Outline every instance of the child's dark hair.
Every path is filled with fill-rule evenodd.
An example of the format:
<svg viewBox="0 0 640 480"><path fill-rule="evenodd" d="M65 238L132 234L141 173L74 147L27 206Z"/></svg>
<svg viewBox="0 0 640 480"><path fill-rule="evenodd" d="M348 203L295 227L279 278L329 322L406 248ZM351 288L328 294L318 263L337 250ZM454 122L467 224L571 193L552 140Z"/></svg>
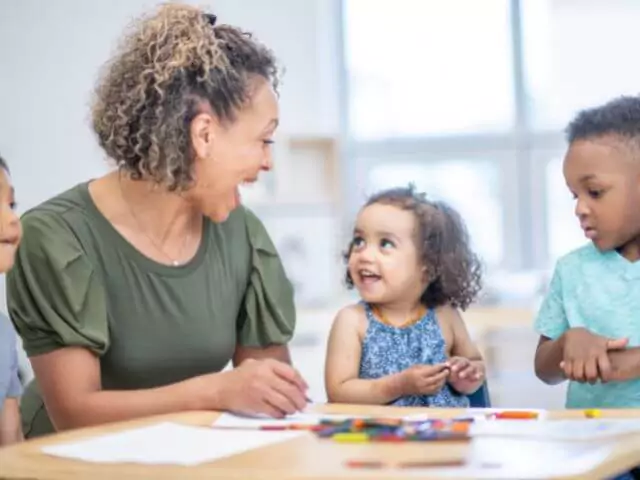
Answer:
<svg viewBox="0 0 640 480"><path fill-rule="evenodd" d="M10 172L8 165L4 158L0 155L0 168L5 170L6 172Z"/></svg>
<svg viewBox="0 0 640 480"><path fill-rule="evenodd" d="M447 304L464 310L474 301L482 288L482 266L480 260L470 247L470 238L463 220L457 211L444 202L428 200L425 194L417 192L413 184L406 187L395 188L379 192L370 197L363 208L376 204L390 205L414 213L418 227L416 242L422 261L426 268L430 281L420 300L426 307L433 308ZM346 280L348 288L353 288L353 281L347 267ZM343 258L348 263L352 248L352 242Z"/></svg>
<svg viewBox="0 0 640 480"><path fill-rule="evenodd" d="M636 147L640 147L640 96L621 96L600 106L583 110L570 122L566 129L566 138L570 144L576 141L593 139L610 135L616 136Z"/></svg>

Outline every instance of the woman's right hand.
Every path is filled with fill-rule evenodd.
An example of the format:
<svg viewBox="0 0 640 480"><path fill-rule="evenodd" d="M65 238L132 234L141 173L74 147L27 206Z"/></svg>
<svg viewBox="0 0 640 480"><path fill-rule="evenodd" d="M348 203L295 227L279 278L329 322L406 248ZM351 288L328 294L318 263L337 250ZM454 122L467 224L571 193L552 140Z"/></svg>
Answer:
<svg viewBox="0 0 640 480"><path fill-rule="evenodd" d="M447 380L450 371L446 363L432 365L414 365L401 372L403 382L403 395L433 395L442 389Z"/></svg>
<svg viewBox="0 0 640 480"><path fill-rule="evenodd" d="M216 385L218 401L218 408L240 414L249 415L266 415L276 418L282 418L286 415L295 413L304 409L307 404L307 385L298 372L289 364L271 359L263 359L259 360L247 359L234 369L214 376L220 383Z"/></svg>

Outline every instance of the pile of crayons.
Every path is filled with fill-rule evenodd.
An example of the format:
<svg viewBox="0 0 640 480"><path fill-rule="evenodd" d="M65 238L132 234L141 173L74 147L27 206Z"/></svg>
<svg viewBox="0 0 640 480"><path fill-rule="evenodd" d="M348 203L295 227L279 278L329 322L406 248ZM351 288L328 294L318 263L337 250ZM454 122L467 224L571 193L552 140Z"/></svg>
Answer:
<svg viewBox="0 0 640 480"><path fill-rule="evenodd" d="M320 438L326 438L338 442L352 443L375 442L416 442L439 441L470 441L470 426L476 419L472 417L467 418L410 420L399 418L353 418L341 420L323 419L317 424L310 425L306 424L297 425L293 424L268 426L261 427L262 430L305 430L313 432ZM487 413L486 418L492 420L533 420L538 418L538 413L529 411L503 411Z"/></svg>
<svg viewBox="0 0 640 480"><path fill-rule="evenodd" d="M466 441L470 439L468 431L471 420L444 420L438 419L430 420L410 421L399 419L348 419L350 420L339 421L323 420L314 430L317 436L321 438L329 438L334 441L350 443L371 442L456 441Z"/></svg>

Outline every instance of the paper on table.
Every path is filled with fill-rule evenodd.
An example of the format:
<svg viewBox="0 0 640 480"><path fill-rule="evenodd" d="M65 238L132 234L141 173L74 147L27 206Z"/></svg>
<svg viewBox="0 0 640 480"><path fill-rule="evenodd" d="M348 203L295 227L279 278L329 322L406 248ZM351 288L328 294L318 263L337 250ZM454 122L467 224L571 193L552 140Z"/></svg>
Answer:
<svg viewBox="0 0 640 480"><path fill-rule="evenodd" d="M528 421L511 421L513 420L477 422L470 427L470 436L487 436L528 438L554 440L569 440L573 441L586 440L597 440L632 434L640 434L640 420L626 419L586 419L584 420L546 420L534 422Z"/></svg>
<svg viewBox="0 0 640 480"><path fill-rule="evenodd" d="M270 432L254 431L250 433L242 430L232 431L225 431L204 427L189 426L167 422L73 442L42 447L44 453L55 456L92 462L107 463L171 464L189 466L211 461L295 438L305 433L294 431Z"/></svg>
<svg viewBox="0 0 640 480"><path fill-rule="evenodd" d="M505 412L522 411L537 413L538 415L538 419L543 419L547 417L548 411L543 409L533 409L525 408L521 409L515 408L467 408L463 414L456 418L463 418L476 417L480 419L488 415Z"/></svg>
<svg viewBox="0 0 640 480"><path fill-rule="evenodd" d="M522 478L522 479L571 477L582 478L613 454L615 445L608 442L588 443L541 441L532 441L528 439L496 438L484 438L482 442L472 442L467 463L463 466L440 468L430 468L422 472L432 478L472 478L490 480Z"/></svg>
<svg viewBox="0 0 640 480"><path fill-rule="evenodd" d="M319 424L323 420L333 420L337 421L355 418L370 418L370 416L358 415L334 414L326 414L311 412L300 412L300 413L289 415L282 419L278 419L260 416L245 416L228 413L223 413L213 422L213 426L219 428L252 429L258 429L264 427L285 427L294 425L307 426L311 426Z"/></svg>

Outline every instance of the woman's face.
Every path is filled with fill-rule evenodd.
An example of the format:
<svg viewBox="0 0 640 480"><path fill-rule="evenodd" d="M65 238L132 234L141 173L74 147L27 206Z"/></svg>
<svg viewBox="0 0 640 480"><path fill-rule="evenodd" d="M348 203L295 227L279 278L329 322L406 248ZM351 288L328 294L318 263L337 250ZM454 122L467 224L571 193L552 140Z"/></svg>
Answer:
<svg viewBox="0 0 640 480"><path fill-rule="evenodd" d="M234 122L226 125L221 123L210 113L199 114L193 121L191 127L191 136L196 158L194 165L195 186L185 195L204 214L216 222L224 222L232 211L240 205L240 196L238 187L244 183L251 183L257 181L260 171L269 171L272 167L272 156L271 147L274 133L278 125L279 110L277 97L271 85L264 79L256 80L252 98L249 103L238 113Z"/></svg>

